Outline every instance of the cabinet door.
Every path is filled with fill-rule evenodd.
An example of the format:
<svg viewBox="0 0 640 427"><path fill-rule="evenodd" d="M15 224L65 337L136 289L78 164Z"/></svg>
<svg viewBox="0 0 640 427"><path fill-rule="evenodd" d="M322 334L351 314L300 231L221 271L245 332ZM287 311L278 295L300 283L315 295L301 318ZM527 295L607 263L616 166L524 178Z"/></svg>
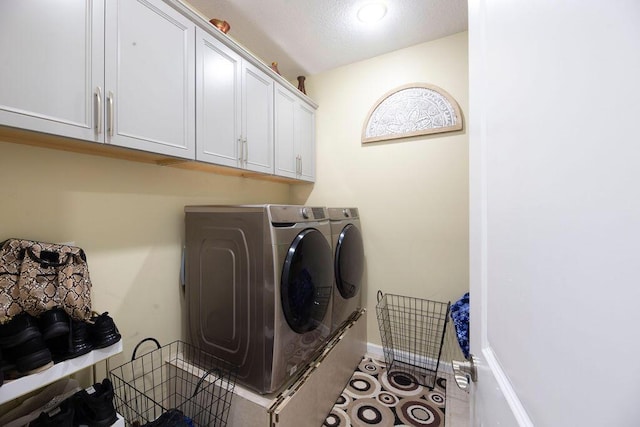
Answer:
<svg viewBox="0 0 640 427"><path fill-rule="evenodd" d="M296 145L299 156L298 178L304 180L313 182L315 179L315 109L300 100L296 106L295 119L294 121L295 125Z"/></svg>
<svg viewBox="0 0 640 427"><path fill-rule="evenodd" d="M274 170L273 165L273 96L274 81L266 74L246 61L243 61L243 92L242 96L243 100L242 106L243 112L243 126L242 137L245 142L243 149L244 167L250 170L265 173L272 174Z"/></svg>
<svg viewBox="0 0 640 427"><path fill-rule="evenodd" d="M103 85L104 1L94 0L58 2L46 1L3 0L0 4L0 124L88 140L99 140L93 125L97 123L93 105L98 102L93 93Z"/></svg>
<svg viewBox="0 0 640 427"><path fill-rule="evenodd" d="M107 143L127 147L186 158L195 158L195 25L161 0L109 0L106 7L105 79Z"/></svg>
<svg viewBox="0 0 640 427"><path fill-rule="evenodd" d="M292 178L297 178L298 164L298 155L295 145L296 134L295 127L295 115L297 107L297 101L295 96L288 90L277 84L275 93L275 174L281 176Z"/></svg>
<svg viewBox="0 0 640 427"><path fill-rule="evenodd" d="M241 166L240 160L239 144L243 143L240 139L241 113L241 65L242 61L239 56L209 34L197 28L196 65L196 159L217 164L236 167Z"/></svg>
<svg viewBox="0 0 640 427"><path fill-rule="evenodd" d="M281 176L314 182L315 178L315 109L289 90L278 84L275 93L275 174Z"/></svg>

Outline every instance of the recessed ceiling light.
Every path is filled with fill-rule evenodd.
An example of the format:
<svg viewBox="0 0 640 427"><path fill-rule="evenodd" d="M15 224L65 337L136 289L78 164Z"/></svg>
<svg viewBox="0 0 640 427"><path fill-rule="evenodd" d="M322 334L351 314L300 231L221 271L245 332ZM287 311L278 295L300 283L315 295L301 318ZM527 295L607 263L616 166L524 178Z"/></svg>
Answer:
<svg viewBox="0 0 640 427"><path fill-rule="evenodd" d="M386 7L383 3L377 2L372 2L364 5L358 10L357 15L359 20L365 23L371 23L376 22L382 19L385 15L387 11Z"/></svg>

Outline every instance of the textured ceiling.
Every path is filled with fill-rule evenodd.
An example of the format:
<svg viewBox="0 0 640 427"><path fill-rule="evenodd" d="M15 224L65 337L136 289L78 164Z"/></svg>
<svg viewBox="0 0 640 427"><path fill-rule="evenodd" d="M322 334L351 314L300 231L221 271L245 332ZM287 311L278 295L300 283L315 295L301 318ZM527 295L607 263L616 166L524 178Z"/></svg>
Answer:
<svg viewBox="0 0 640 427"><path fill-rule="evenodd" d="M299 75L310 75L389 52L467 30L467 0L377 0L386 4L387 14L383 20L370 27L356 20L356 13L359 7L372 0L184 0L205 17L227 20L231 28L227 35L268 64L276 61L282 75L289 80L294 80Z"/></svg>

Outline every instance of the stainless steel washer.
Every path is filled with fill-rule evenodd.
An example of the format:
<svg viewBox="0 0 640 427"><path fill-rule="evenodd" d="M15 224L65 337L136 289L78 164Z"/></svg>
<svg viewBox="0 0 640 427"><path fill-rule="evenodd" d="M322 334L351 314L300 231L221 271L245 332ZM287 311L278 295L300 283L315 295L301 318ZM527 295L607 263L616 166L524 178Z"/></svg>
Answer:
<svg viewBox="0 0 640 427"><path fill-rule="evenodd" d="M238 382L260 393L271 393L280 389L306 365L331 332L332 274L331 235L326 208L283 205L262 205L258 206L185 206L186 226L186 287L190 335L193 344L240 367Z"/></svg>
<svg viewBox="0 0 640 427"><path fill-rule="evenodd" d="M328 208L333 246L334 277L335 286L333 300L332 331L338 328L353 315L353 313L361 308L361 292L364 264L364 250L358 208Z"/></svg>

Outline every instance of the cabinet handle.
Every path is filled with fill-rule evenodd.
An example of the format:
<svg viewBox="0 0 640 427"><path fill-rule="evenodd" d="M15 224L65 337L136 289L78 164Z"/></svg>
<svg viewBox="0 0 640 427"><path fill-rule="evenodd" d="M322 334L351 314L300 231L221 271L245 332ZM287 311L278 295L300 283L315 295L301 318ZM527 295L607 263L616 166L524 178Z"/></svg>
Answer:
<svg viewBox="0 0 640 427"><path fill-rule="evenodd" d="M245 146L244 153L244 163L245 167L247 166L248 162L248 145L246 137L243 141Z"/></svg>
<svg viewBox="0 0 640 427"><path fill-rule="evenodd" d="M243 163L244 155L244 145L243 140L242 138L238 138L238 144L239 154L238 159L240 167L242 167Z"/></svg>
<svg viewBox="0 0 640 427"><path fill-rule="evenodd" d="M298 174L301 175L302 175L302 171L303 167L302 169L303 164L302 159L302 155L299 155L299 170Z"/></svg>
<svg viewBox="0 0 640 427"><path fill-rule="evenodd" d="M113 94L110 90L107 97L108 110L107 108L108 118L108 136L112 137L114 133L114 107Z"/></svg>
<svg viewBox="0 0 640 427"><path fill-rule="evenodd" d="M96 119L95 117L96 123L95 128L98 135L102 133L103 120L102 101L102 91L100 86L96 87L95 98L96 104L95 108L96 114Z"/></svg>

